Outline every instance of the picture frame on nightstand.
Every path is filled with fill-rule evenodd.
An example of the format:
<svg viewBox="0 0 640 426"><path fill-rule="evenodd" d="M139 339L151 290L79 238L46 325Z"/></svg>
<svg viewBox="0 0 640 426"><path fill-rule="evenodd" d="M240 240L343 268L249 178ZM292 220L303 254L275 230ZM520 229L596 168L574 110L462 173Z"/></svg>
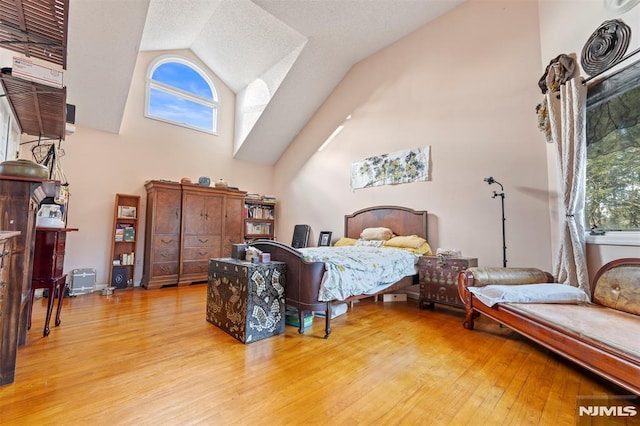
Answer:
<svg viewBox="0 0 640 426"><path fill-rule="evenodd" d="M332 232L330 231L321 231L319 235L318 243L318 247L327 246L327 247L331 245L331 240Z"/></svg>

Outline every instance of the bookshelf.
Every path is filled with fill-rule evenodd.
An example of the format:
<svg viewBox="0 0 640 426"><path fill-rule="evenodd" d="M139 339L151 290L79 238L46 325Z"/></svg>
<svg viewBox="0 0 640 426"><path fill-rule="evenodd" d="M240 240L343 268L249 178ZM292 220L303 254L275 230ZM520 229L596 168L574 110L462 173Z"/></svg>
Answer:
<svg viewBox="0 0 640 426"><path fill-rule="evenodd" d="M244 237L246 242L250 242L257 239L275 239L275 200L269 199L269 200L245 198L244 209Z"/></svg>
<svg viewBox="0 0 640 426"><path fill-rule="evenodd" d="M112 287L121 288L133 287L136 265L135 255L137 246L137 241L139 234L140 196L123 194L115 194L114 211L114 218L111 239L111 254L109 268L109 278L108 285Z"/></svg>

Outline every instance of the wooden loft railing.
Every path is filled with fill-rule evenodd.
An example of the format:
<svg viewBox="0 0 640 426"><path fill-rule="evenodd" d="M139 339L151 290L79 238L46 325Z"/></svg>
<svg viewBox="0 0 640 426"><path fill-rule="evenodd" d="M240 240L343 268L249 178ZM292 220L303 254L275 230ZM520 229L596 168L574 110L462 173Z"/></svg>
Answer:
<svg viewBox="0 0 640 426"><path fill-rule="evenodd" d="M0 74L0 79L4 93L8 100L22 132L31 135L47 138L64 139L65 135L66 115L66 87L58 88L29 81L6 74Z"/></svg>
<svg viewBox="0 0 640 426"><path fill-rule="evenodd" d="M67 44L69 0L2 0L0 8L0 48L4 48L57 65L65 69L67 64ZM66 87L53 87L12 76L9 72L0 74L3 92L0 96L7 98L22 132L31 135L48 138L64 139L66 120Z"/></svg>
<svg viewBox="0 0 640 426"><path fill-rule="evenodd" d="M21 53L27 57L34 57L60 66L65 70L67 63L67 44L69 0L3 0L0 9L0 47Z"/></svg>

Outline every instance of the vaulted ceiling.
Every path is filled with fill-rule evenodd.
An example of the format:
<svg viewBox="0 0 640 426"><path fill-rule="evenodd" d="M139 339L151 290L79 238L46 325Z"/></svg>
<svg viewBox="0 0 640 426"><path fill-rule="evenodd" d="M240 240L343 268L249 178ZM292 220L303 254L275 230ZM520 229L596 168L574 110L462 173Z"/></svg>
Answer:
<svg viewBox="0 0 640 426"><path fill-rule="evenodd" d="M138 51L189 49L236 94L235 156L240 159L269 164L274 163L321 104L355 63L387 46L458 5L465 0L71 0L69 7L68 56L64 82L67 87L67 102L77 106L76 124L115 133L119 132Z"/></svg>

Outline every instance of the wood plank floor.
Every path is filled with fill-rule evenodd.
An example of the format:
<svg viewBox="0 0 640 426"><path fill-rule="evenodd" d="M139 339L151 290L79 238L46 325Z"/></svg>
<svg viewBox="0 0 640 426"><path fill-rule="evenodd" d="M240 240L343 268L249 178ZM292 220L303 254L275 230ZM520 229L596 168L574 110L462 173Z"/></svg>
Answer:
<svg viewBox="0 0 640 426"><path fill-rule="evenodd" d="M580 395L623 395L627 393L485 318L478 320L475 332L462 329L462 310L437 305L435 311L419 310L415 301L387 303L366 300L333 321L333 335L327 340L323 339L323 320L318 318L304 336L288 325L284 334L244 345L205 320L206 284L179 288L118 290L112 297L93 294L64 299L61 325L42 338L45 299L36 300L28 344L19 349L15 383L0 387L0 425L27 424L108 425L239 424L367 424L576 425L576 398Z"/></svg>

